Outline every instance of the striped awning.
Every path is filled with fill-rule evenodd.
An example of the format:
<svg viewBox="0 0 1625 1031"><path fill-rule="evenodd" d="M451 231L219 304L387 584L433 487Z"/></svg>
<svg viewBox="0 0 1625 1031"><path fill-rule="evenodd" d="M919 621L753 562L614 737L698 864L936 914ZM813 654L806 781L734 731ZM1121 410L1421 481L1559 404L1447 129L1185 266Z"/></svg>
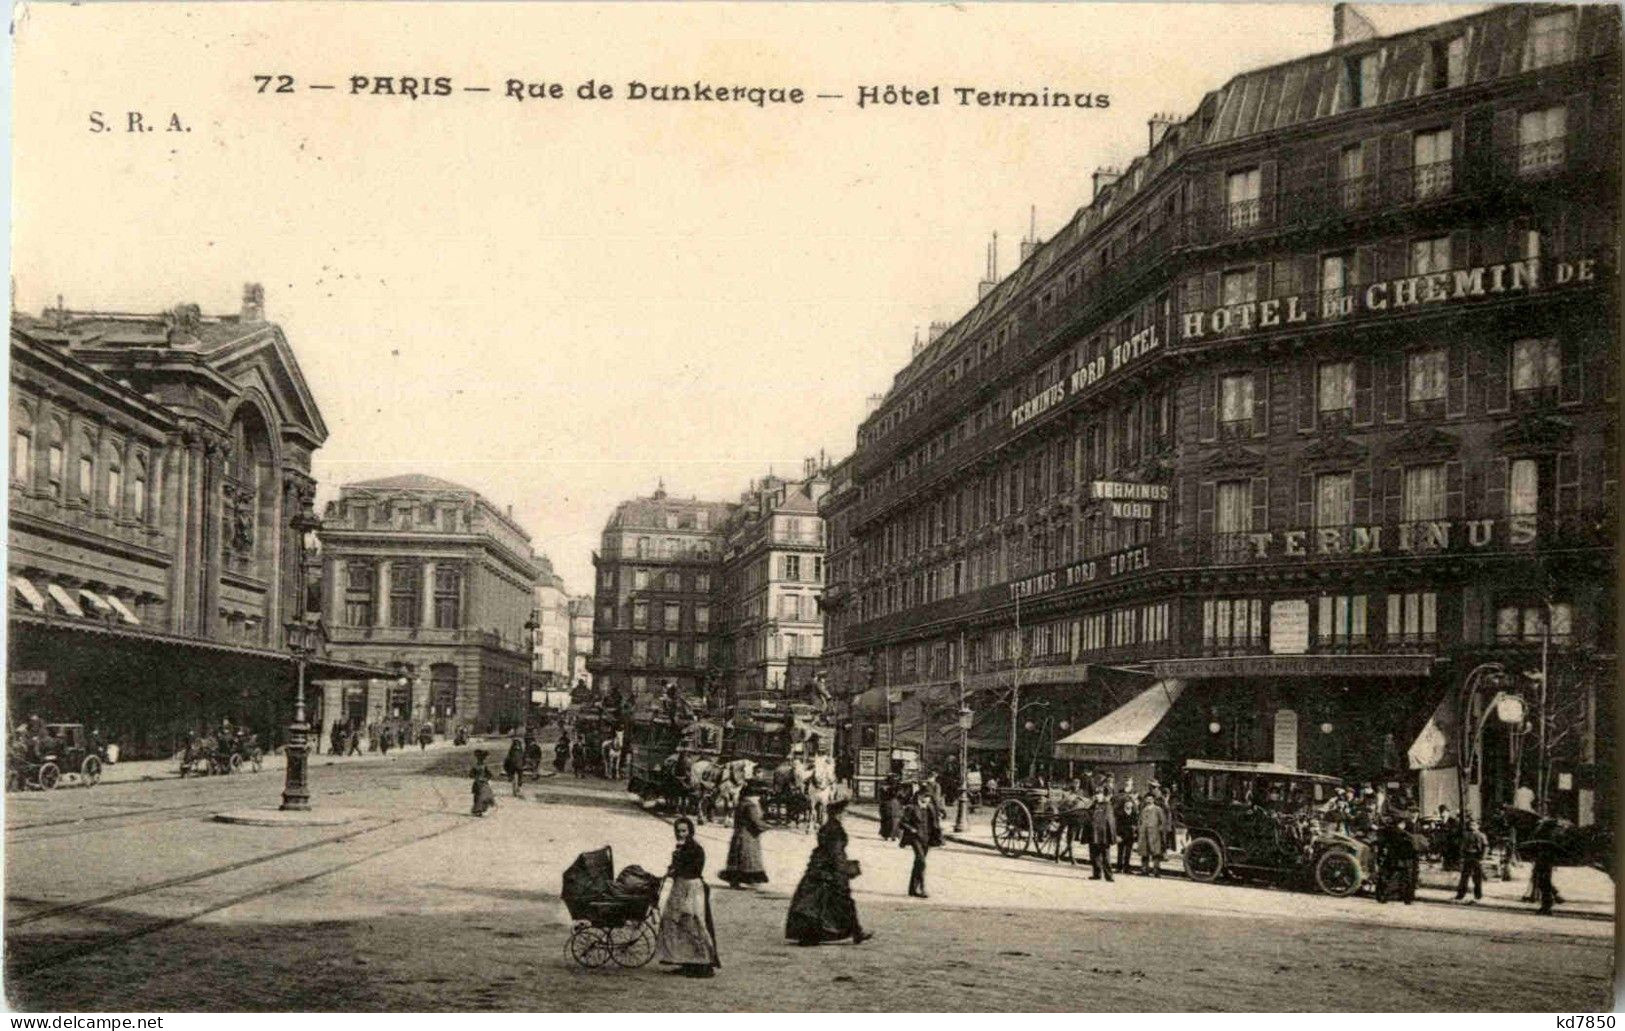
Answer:
<svg viewBox="0 0 1625 1031"><path fill-rule="evenodd" d="M122 600L115 595L106 595L108 601L126 623L133 625L140 625L140 620Z"/></svg>
<svg viewBox="0 0 1625 1031"><path fill-rule="evenodd" d="M63 611L70 615L83 618L84 612L70 593L62 585L50 582L47 586L47 592Z"/></svg>
<svg viewBox="0 0 1625 1031"><path fill-rule="evenodd" d="M44 612L46 605L45 599L31 581L21 576L11 576L8 581L13 590L33 609L37 612Z"/></svg>
<svg viewBox="0 0 1625 1031"><path fill-rule="evenodd" d="M103 614L109 614L114 611L112 607L102 596L91 590L82 587L78 592L79 599L88 603L96 611Z"/></svg>

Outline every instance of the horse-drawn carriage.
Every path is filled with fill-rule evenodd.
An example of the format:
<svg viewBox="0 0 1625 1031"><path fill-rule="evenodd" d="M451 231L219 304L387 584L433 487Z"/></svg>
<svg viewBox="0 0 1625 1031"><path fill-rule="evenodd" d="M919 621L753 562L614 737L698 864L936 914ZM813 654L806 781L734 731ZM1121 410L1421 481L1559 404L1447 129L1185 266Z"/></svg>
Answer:
<svg viewBox="0 0 1625 1031"><path fill-rule="evenodd" d="M794 703L786 705L766 704L736 712L725 737L722 761L730 766L746 760L753 765L755 778L761 787L764 817L768 822L784 825L801 823L814 815L819 790L834 787L833 762L827 757L834 731L810 706Z"/></svg>
<svg viewBox="0 0 1625 1031"><path fill-rule="evenodd" d="M253 732L241 730L228 734L190 734L180 756L180 777L240 772L246 763L257 773L263 768L264 754Z"/></svg>
<svg viewBox="0 0 1625 1031"><path fill-rule="evenodd" d="M679 721L663 717L633 719L627 739L628 790L647 803L657 801L678 809L694 794L693 765L699 761L715 762L721 757L723 730L718 723L708 720Z"/></svg>
<svg viewBox="0 0 1625 1031"><path fill-rule="evenodd" d="M1062 810L1061 793L1057 788L1017 787L1000 788L997 793L991 827L993 843L1001 855L1018 856L1029 853L1039 857L1052 858L1063 843L1067 816Z"/></svg>

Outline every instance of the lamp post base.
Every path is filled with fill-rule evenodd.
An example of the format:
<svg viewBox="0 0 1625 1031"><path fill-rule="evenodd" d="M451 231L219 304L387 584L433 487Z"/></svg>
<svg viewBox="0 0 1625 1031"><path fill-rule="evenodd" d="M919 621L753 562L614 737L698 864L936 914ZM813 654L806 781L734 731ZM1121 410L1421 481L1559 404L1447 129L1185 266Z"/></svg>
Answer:
<svg viewBox="0 0 1625 1031"><path fill-rule="evenodd" d="M302 721L296 721L288 726L288 742L285 748L285 780L280 809L286 811L307 811L311 808L306 776L308 751L307 735L309 727Z"/></svg>
<svg viewBox="0 0 1625 1031"><path fill-rule="evenodd" d="M964 829L965 806L964 789L962 786L957 799L955 818L953 829L953 833L962 833Z"/></svg>

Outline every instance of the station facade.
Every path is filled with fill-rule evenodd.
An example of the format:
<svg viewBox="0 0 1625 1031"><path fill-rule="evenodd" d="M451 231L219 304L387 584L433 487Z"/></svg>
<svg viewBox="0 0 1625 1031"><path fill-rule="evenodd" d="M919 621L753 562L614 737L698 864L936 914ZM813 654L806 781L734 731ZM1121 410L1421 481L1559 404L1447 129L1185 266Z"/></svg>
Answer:
<svg viewBox="0 0 1625 1031"><path fill-rule="evenodd" d="M1189 757L1262 761L1406 787L1433 804L1488 806L1530 786L1554 812L1582 822L1612 819L1617 453L1616 385L1619 12L1602 7L1510 6L1244 73L1205 97L1189 118L1152 120L1149 151L1123 170L1096 173L1094 200L1048 241L1029 241L1020 266L903 368L837 472L823 509L831 532L826 627L831 686L862 719L916 698L926 727L952 724L963 688L988 768L1017 776L1112 769L1166 777ZM1526 703L1521 724L1482 718L1490 702L1504 692Z"/></svg>

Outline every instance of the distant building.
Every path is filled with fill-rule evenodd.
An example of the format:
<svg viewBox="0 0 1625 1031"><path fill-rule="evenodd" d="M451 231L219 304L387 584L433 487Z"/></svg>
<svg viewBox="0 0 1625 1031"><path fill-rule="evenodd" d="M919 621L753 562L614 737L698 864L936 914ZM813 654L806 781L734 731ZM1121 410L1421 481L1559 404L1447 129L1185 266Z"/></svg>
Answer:
<svg viewBox="0 0 1625 1031"><path fill-rule="evenodd" d="M343 485L338 499L328 504L320 534L324 566L324 608L333 653L393 671L395 678L329 686L322 729L325 737L336 718L358 727L386 720L432 722L441 733L459 723L484 733L522 725L533 680L526 624L531 615L538 572L527 532L473 489L429 476L410 474Z"/></svg>
<svg viewBox="0 0 1625 1031"><path fill-rule="evenodd" d="M660 488L652 496L621 502L605 525L599 550L593 557L596 579L593 653L587 664L597 687L643 699L666 680L674 680L687 695L696 696L716 689L718 629L714 612L716 584L719 579L723 526L734 507L726 503L673 498Z"/></svg>
<svg viewBox="0 0 1625 1031"><path fill-rule="evenodd" d="M533 668L547 680L551 689L566 689L574 683L571 677L571 600L562 578L555 573L550 560L544 556L537 556L538 576L534 592L536 625L532 645L534 659Z"/></svg>
<svg viewBox="0 0 1625 1031"><path fill-rule="evenodd" d="M593 596L581 595L570 599L570 686L583 682L590 685L592 678L588 666L588 660L593 653L593 631L594 613Z"/></svg>
<svg viewBox="0 0 1625 1031"><path fill-rule="evenodd" d="M817 505L830 486L827 469L810 459L799 481L769 475L746 491L725 524L722 572L717 608L721 614L723 635L721 665L728 698L744 701L785 697L790 660L817 658L823 651L823 619L820 606L825 576L825 536Z"/></svg>
<svg viewBox="0 0 1625 1031"><path fill-rule="evenodd" d="M295 670L283 626L305 610L299 538L289 523L313 504L310 456L326 440L326 428L283 330L264 318L263 291L250 285L240 314L204 317L195 304L149 314L48 310L39 318L16 314L11 327L8 576L10 590L8 656L11 716L94 724L130 756L171 755L188 732L230 718L274 744L291 715ZM358 672L318 656L311 677Z"/></svg>

